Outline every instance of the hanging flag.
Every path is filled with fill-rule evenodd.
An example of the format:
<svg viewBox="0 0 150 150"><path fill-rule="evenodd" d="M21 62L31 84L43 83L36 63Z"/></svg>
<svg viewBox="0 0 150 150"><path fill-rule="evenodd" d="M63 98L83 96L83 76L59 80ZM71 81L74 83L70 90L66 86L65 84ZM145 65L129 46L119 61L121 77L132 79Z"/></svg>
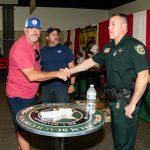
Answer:
<svg viewBox="0 0 150 150"><path fill-rule="evenodd" d="M36 8L36 0L30 0L30 16Z"/></svg>

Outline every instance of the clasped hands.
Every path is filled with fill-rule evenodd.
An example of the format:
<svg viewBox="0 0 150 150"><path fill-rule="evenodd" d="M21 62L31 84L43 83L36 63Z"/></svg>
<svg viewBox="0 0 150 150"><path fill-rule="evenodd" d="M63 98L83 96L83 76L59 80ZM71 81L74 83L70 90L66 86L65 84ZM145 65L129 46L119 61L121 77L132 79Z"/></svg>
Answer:
<svg viewBox="0 0 150 150"><path fill-rule="evenodd" d="M70 77L70 73L68 68L64 68L66 69L61 69L60 68L58 77L63 80L65 81Z"/></svg>

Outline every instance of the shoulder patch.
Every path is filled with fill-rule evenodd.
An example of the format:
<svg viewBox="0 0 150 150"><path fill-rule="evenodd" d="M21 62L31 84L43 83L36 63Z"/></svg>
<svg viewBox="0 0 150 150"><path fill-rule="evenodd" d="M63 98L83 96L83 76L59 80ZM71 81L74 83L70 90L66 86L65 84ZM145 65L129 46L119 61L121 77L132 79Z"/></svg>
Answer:
<svg viewBox="0 0 150 150"><path fill-rule="evenodd" d="M137 53L141 55L145 55L145 50L143 46L143 45L140 44L135 46L134 47Z"/></svg>

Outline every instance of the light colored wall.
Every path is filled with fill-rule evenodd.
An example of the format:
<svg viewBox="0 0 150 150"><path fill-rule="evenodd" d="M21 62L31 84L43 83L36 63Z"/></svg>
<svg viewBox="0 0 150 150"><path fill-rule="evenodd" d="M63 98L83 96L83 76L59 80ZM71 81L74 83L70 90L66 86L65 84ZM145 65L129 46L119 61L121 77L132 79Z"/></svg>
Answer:
<svg viewBox="0 0 150 150"><path fill-rule="evenodd" d="M0 30L2 30L2 6L0 6Z"/></svg>
<svg viewBox="0 0 150 150"><path fill-rule="evenodd" d="M61 28L63 31L72 30L79 27L82 27L97 23L108 19L110 15L114 14L112 13L117 13L119 12L127 14L133 13L145 10L150 9L150 0L137 0L135 1L116 8L109 11L105 10L83 9L62 8L38 7L36 9L33 13L32 16L38 17L42 20L43 24L43 29L41 30L45 31L49 26L53 26ZM28 7L14 7L14 25L15 31L22 31L24 26L24 21L25 23L26 18L30 16ZM2 31L2 6L0 6L0 31Z"/></svg>
<svg viewBox="0 0 150 150"><path fill-rule="evenodd" d="M38 7L36 9L33 13L32 16L38 17L42 20L43 24L42 32L41 37L41 42L43 46L45 43L45 31L51 26L57 27L61 29L62 31L73 30L79 27L83 27L101 22L108 19L112 14L117 13L122 13L129 14L146 10L150 9L150 0L137 0L135 1L116 8L109 11L105 10L83 9L62 8ZM14 7L14 21L15 39L16 39L23 33L24 23L26 19L30 16L28 7ZM3 37L2 31L3 27L2 26L2 6L0 6L0 37L1 41Z"/></svg>
<svg viewBox="0 0 150 150"><path fill-rule="evenodd" d="M39 40L41 45L42 46L46 45L46 35L45 37L46 33L43 31L42 30L41 35ZM24 35L24 32L22 31L15 31L15 36L14 34L15 40L19 38L23 33Z"/></svg>
<svg viewBox="0 0 150 150"><path fill-rule="evenodd" d="M45 31L50 27L57 27L61 29L62 31L73 30L76 28L82 27L100 22L104 20L107 20L108 18L109 11L105 10L80 9L64 8L59 8L41 7L37 7L31 16L40 18L42 22L42 29L41 38L40 40L42 45L46 44L45 35ZM16 39L21 35L23 34L23 30L25 21L30 15L29 11L29 7L14 7L14 27L15 33L14 38ZM3 28L2 25L2 6L0 6L0 32L1 32ZM2 34L0 34L0 39L3 39Z"/></svg>
<svg viewBox="0 0 150 150"><path fill-rule="evenodd" d="M3 38L2 33L3 35L2 30L2 7L0 5L0 48L4 49L3 48L2 43L2 36ZM2 51L2 53L3 53L3 52Z"/></svg>
<svg viewBox="0 0 150 150"><path fill-rule="evenodd" d="M115 13L121 13L130 14L138 12L145 10L146 10L150 9L150 0L136 0L136 1L126 4L116 8L109 11L109 14L110 16Z"/></svg>
<svg viewBox="0 0 150 150"><path fill-rule="evenodd" d="M100 22L104 20L107 20L108 18L109 11L105 10L101 10L85 9L77 9L67 8L63 8L37 7L35 11L33 12L32 16L39 17L42 21L43 25L42 30L45 31L51 26L60 28L61 30L65 31L74 29L80 27L82 27ZM22 30L24 26L24 23L26 19L29 15L29 8L27 7L15 7L14 14L14 24L15 30Z"/></svg>
<svg viewBox="0 0 150 150"><path fill-rule="evenodd" d="M45 35L44 31L45 31L50 27L56 27L61 29L61 31L73 30L76 28L83 27L103 21L108 19L108 14L110 13L106 10L102 10L82 9L77 9L65 8L61 8L37 7L35 11L33 12L32 16L40 18L42 22L42 31L40 40L41 46L44 46L46 43ZM29 13L29 8L27 7L14 7L14 25L15 31L22 31L24 27L24 23L27 17L28 18L30 16ZM15 32L15 39L18 38L21 32L17 32L16 34ZM61 42L64 43L63 36L61 38Z"/></svg>

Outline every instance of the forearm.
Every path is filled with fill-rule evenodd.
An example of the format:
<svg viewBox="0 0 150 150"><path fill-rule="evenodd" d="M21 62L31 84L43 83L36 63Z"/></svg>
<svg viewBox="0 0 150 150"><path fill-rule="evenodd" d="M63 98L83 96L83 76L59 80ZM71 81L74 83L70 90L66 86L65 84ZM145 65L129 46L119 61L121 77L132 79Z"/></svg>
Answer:
<svg viewBox="0 0 150 150"><path fill-rule="evenodd" d="M147 69L146 71L142 71L141 74L140 72L136 80L135 87L135 89L132 97L130 103L132 105L136 105L144 93L146 89L148 83L149 77L149 72Z"/></svg>
<svg viewBox="0 0 150 150"><path fill-rule="evenodd" d="M70 84L74 85L75 83L76 77L74 76L73 75L70 79Z"/></svg>
<svg viewBox="0 0 150 150"><path fill-rule="evenodd" d="M94 66L95 65L97 64L91 59L93 58L88 58L90 59L87 59L83 61L79 64L73 68L70 69L70 74L72 74L80 72L85 71Z"/></svg>
<svg viewBox="0 0 150 150"><path fill-rule="evenodd" d="M70 84L72 85L76 84L75 83L76 78L75 75L72 75L70 78ZM75 67L74 61L70 62L68 65L69 70L70 69Z"/></svg>
<svg viewBox="0 0 150 150"><path fill-rule="evenodd" d="M36 71L31 72L28 76L28 80L31 82L35 82L36 81L37 82L49 80L54 78L58 78L59 76L59 75L58 71L50 72Z"/></svg>

